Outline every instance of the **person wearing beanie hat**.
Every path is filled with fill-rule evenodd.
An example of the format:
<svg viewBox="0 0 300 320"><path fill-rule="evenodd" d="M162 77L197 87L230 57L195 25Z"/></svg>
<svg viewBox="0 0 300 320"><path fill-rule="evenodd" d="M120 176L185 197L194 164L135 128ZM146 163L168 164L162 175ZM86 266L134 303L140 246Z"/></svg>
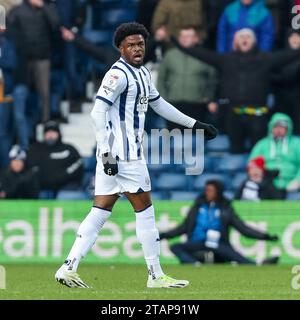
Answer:
<svg viewBox="0 0 300 320"><path fill-rule="evenodd" d="M28 169L26 163L26 152L18 145L14 145L11 149L9 153L9 158L10 160L9 167L4 170L0 173L0 199L33 199L38 198L39 188L38 169L34 167Z"/></svg>
<svg viewBox="0 0 300 320"><path fill-rule="evenodd" d="M28 151L28 155L27 159L29 167L33 167L37 166L39 168L41 188L43 190L49 190L53 192L55 196L61 189L79 191L81 187L81 182L83 174L83 165L81 157L76 149L70 145L62 142L61 132L58 123L54 121L49 121L44 124L44 129L43 133L44 138L44 142L39 142L31 146Z"/></svg>
<svg viewBox="0 0 300 320"><path fill-rule="evenodd" d="M11 149L9 153L9 159L12 160L25 160L26 158L26 152L18 145L14 145Z"/></svg>
<svg viewBox="0 0 300 320"><path fill-rule="evenodd" d="M259 156L249 161L247 167L247 171L248 177L241 185L236 192L235 199L241 200L256 201L260 200L273 199L283 199L283 194L278 190L274 187L273 182L274 178L278 175L278 171L275 170L273 171L266 170L264 157Z"/></svg>
<svg viewBox="0 0 300 320"><path fill-rule="evenodd" d="M53 121L49 121L45 123L43 131L44 133L44 144L48 145L49 146L53 146L57 145L61 143L61 134L60 130L59 125L57 122Z"/></svg>
<svg viewBox="0 0 300 320"><path fill-rule="evenodd" d="M288 115L281 113L275 113L270 120L268 128L269 134L264 138L257 142L250 154L249 160L255 159L258 156L263 156L265 160L265 165L268 170L278 170L279 172L278 176L274 179L274 186L283 192L294 192L300 190L300 140L298 136L293 135L293 121Z"/></svg>
<svg viewBox="0 0 300 320"><path fill-rule="evenodd" d="M60 129L59 124L55 121L51 121L53 120L46 122L44 125L44 134L48 132L49 131L54 131L59 133L60 135Z"/></svg>
<svg viewBox="0 0 300 320"><path fill-rule="evenodd" d="M262 171L265 171L265 161L263 157L261 156L259 156L253 159L249 162L247 167L248 171L252 169L250 168L258 168Z"/></svg>

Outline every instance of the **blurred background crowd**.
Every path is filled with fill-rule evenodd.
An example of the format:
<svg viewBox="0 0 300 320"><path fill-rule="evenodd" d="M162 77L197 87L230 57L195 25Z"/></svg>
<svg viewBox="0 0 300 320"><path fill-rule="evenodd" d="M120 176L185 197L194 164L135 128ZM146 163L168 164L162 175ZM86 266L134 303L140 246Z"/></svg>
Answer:
<svg viewBox="0 0 300 320"><path fill-rule="evenodd" d="M95 155L95 141L89 118L94 96L105 73L118 58L118 53L112 44L113 32L120 23L131 21L143 23L152 34L148 42L145 62L161 95L185 113L197 119L212 123L220 129L220 136L206 143L204 173L198 176L185 176L185 164L149 165L152 182L154 199L193 200L204 188L207 180L215 179L223 182L228 199L252 200L269 199L300 200L300 92L300 32L292 28L292 20L297 15L291 11L300 1L294 0L49 0L0 0L6 11L6 29L0 33L0 199L24 198L59 199L90 199L93 194L93 178L96 162ZM146 130L179 127L161 119L149 109ZM177 150L175 142L170 148Z"/></svg>

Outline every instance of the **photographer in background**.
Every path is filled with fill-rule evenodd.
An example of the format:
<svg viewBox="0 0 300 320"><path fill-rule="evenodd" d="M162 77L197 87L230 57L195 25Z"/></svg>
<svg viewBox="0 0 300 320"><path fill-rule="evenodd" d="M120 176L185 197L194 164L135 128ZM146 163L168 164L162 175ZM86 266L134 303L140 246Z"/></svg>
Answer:
<svg viewBox="0 0 300 320"><path fill-rule="evenodd" d="M257 230L245 224L236 214L230 203L223 195L223 186L221 182L216 180L210 180L206 182L204 194L199 196L190 210L184 222L172 230L160 234L160 239L170 239L181 235L186 234L189 239L183 243L177 243L171 246L171 250L183 264L193 264L206 261L198 257L203 253L212 252L214 256L214 261L223 262L236 262L240 264L249 264L256 265L255 261L245 257L235 250L229 241L229 236L230 228L234 228L245 236L253 239L273 241L278 241L277 235L271 235ZM264 260L261 264L274 264L278 262L279 257L275 257Z"/></svg>

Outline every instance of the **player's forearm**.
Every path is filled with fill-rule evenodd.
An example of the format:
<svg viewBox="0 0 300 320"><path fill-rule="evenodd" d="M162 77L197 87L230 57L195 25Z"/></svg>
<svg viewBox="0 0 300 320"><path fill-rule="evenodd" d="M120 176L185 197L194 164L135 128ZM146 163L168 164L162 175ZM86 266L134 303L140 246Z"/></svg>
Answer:
<svg viewBox="0 0 300 320"><path fill-rule="evenodd" d="M150 105L155 112L167 120L178 124L188 128L193 128L194 124L195 124L196 120L184 114L177 109L161 97L159 99L155 101L150 103Z"/></svg>
<svg viewBox="0 0 300 320"><path fill-rule="evenodd" d="M94 107L91 113L91 118L92 116L95 131L97 144L100 149L101 154L103 154L110 151L110 147L109 147L107 134L106 127L106 113L108 110L109 106L104 102L98 99L96 99Z"/></svg>

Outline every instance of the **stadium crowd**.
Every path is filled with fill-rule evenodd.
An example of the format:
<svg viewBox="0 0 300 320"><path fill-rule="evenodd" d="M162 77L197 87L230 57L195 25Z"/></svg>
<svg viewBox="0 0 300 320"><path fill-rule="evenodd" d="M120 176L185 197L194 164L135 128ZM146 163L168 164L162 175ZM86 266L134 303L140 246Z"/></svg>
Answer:
<svg viewBox="0 0 300 320"><path fill-rule="evenodd" d="M244 200L277 199L300 199L300 73L300 32L292 28L292 7L300 2L292 0L77 0L1 0L0 4L6 8L6 29L0 32L0 199L14 198L79 199L91 197L93 186L93 172L96 160L92 149L90 158L82 158L75 148L64 143L59 124L67 124L68 120L61 108L62 101L69 101L71 112L79 112L83 102L92 102L86 91L87 83L92 82L96 91L105 73L119 56L112 44L112 32L120 23L135 20L145 25L151 33L151 38L147 44L146 65L151 71L160 94L183 112L193 117L212 123L220 129L220 135L214 140L206 143L205 168L201 176L184 176L184 166L176 165L149 166L153 182L153 199L194 199L204 190L207 179L218 179L224 183L226 197ZM166 127L171 130L177 127L173 124L163 122L149 109L146 130ZM36 128L40 123L44 128L42 141L37 141Z"/></svg>

